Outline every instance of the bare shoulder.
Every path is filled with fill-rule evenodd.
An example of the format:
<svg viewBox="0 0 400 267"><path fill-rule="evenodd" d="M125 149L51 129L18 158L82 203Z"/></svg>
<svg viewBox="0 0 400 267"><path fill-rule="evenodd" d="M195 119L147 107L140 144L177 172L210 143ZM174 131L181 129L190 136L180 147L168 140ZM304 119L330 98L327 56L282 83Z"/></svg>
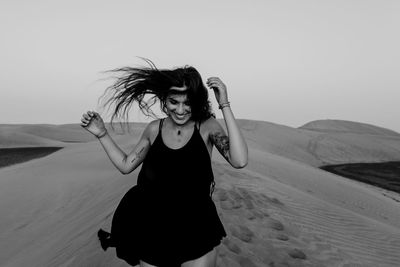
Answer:
<svg viewBox="0 0 400 267"><path fill-rule="evenodd" d="M202 129L204 128L206 132L207 132L210 134L216 133L218 132L223 133L225 132L223 128L219 122L213 117L211 117L209 118L203 122L201 127Z"/></svg>
<svg viewBox="0 0 400 267"><path fill-rule="evenodd" d="M150 141L151 145L152 144L158 133L159 127L160 119L156 119L147 124L144 130L143 134L143 138L144 138Z"/></svg>
<svg viewBox="0 0 400 267"><path fill-rule="evenodd" d="M157 120L154 120L147 124L145 131L147 131L151 133L159 132L158 131L160 120L161 119L155 119Z"/></svg>

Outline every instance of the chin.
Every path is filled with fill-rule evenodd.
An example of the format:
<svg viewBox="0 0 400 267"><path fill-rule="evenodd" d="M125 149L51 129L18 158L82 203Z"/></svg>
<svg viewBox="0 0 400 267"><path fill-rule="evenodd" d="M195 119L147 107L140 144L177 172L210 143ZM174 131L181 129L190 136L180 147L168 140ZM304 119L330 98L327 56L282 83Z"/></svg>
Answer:
<svg viewBox="0 0 400 267"><path fill-rule="evenodd" d="M174 120L175 123L179 125L184 125L189 122L189 119L184 119L186 120Z"/></svg>
<svg viewBox="0 0 400 267"><path fill-rule="evenodd" d="M186 117L183 119L179 119L173 116L171 116L171 118L173 121L175 123L179 125L183 125L190 121L191 116L190 118L190 116Z"/></svg>

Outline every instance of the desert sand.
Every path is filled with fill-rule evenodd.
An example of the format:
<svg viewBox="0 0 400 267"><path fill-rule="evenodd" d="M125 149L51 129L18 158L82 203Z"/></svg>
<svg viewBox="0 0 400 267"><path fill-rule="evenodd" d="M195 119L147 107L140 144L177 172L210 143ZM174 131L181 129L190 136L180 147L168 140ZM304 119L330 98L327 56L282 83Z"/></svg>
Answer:
<svg viewBox="0 0 400 267"><path fill-rule="evenodd" d="M228 235L218 248L217 265L221 267L288 266L400 266L400 194L338 176L319 169L320 165L360 162L400 161L400 134L376 126L353 122L325 120L312 122L296 128L260 121L238 120L249 147L249 165L243 169L233 169L215 150L213 156L213 167L216 184L213 199ZM97 141L77 124L64 125L0 125L0 148L11 147L64 147L50 155L0 169L0 266L129 266L115 256L115 249L111 248L104 252L101 248L96 235L99 228L110 230L112 215L121 198L136 182L140 168L127 175L120 174L111 163ZM117 129L111 135L127 154L134 146L143 129L144 124L133 124L131 132L123 134Z"/></svg>

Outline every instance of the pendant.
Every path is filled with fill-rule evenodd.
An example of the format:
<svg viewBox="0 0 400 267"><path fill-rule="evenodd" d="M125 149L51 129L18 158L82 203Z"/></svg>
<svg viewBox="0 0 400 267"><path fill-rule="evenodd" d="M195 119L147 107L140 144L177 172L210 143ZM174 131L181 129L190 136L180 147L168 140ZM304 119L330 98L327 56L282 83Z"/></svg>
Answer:
<svg viewBox="0 0 400 267"><path fill-rule="evenodd" d="M180 131L179 129L177 133L179 136L181 132Z"/></svg>

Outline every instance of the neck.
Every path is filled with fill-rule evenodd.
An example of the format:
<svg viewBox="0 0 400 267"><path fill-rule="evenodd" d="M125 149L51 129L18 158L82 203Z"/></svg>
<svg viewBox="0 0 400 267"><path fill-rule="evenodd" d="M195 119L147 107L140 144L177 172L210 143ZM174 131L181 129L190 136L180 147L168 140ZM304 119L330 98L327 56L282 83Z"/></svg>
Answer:
<svg viewBox="0 0 400 267"><path fill-rule="evenodd" d="M177 131L179 135L183 130L185 130L187 128L191 128L192 126L195 122L191 120L187 121L185 124L181 125L176 124L172 119L170 119L171 125L170 123L171 127L170 125L171 128L174 132Z"/></svg>

